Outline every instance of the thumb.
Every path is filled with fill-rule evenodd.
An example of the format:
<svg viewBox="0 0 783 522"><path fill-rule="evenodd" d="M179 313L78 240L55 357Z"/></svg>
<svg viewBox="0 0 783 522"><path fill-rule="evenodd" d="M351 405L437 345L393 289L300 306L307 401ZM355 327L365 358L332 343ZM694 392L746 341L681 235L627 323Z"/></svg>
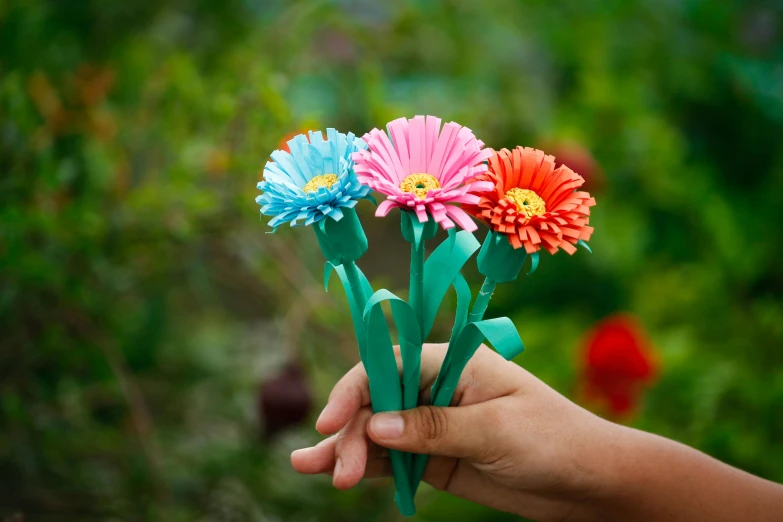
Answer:
<svg viewBox="0 0 783 522"><path fill-rule="evenodd" d="M423 406L408 410L397 412L380 413L373 416L367 426L367 434L374 443L387 448L409 452L460 458L476 458L487 451L489 447L487 428L498 425L489 421L486 404L460 407L443 407Z"/></svg>

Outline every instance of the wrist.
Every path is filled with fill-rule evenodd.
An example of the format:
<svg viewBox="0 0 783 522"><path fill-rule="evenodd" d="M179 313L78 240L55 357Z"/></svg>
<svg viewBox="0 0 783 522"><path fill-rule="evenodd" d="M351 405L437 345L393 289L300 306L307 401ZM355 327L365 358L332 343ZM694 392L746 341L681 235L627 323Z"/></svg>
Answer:
<svg viewBox="0 0 783 522"><path fill-rule="evenodd" d="M569 514L565 519L571 522L582 521L606 520L623 496L629 482L632 478L633 461L637 459L634 447L638 446L637 435L642 433L611 422L591 414L589 426L581 432L590 434L578 450L582 457L574 460L575 476L573 494Z"/></svg>
<svg viewBox="0 0 783 522"><path fill-rule="evenodd" d="M582 489L584 493L582 500L574 511L576 515L568 520L587 520L628 519L645 512L645 492L649 487L649 478L660 463L669 460L667 441L654 435L598 418L599 426L595 432L596 436L595 449L585 466L585 483Z"/></svg>

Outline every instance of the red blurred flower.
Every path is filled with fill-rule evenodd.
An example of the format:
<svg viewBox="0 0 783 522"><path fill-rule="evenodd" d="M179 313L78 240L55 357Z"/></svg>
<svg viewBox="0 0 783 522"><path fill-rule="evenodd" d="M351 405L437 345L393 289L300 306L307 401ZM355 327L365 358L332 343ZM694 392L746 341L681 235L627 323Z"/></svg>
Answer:
<svg viewBox="0 0 783 522"><path fill-rule="evenodd" d="M289 362L281 372L262 383L258 398L258 412L263 424L265 437L269 438L286 429L298 425L308 418L312 404L312 393L303 368L298 362Z"/></svg>
<svg viewBox="0 0 783 522"><path fill-rule="evenodd" d="M652 345L644 329L632 315L617 314L600 321L587 336L583 358L582 388L587 399L598 404L614 416L621 417L631 414L635 409L642 393L646 387L653 379L656 373Z"/></svg>

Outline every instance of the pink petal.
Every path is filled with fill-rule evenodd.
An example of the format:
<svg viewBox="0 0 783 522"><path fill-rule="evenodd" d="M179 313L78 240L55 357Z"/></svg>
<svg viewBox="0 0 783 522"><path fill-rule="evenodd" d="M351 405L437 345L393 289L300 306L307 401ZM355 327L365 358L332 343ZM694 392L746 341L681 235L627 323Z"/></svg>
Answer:
<svg viewBox="0 0 783 522"><path fill-rule="evenodd" d="M409 155L409 149L407 139L407 134L408 122L403 118L389 122L388 126L389 132L392 137L400 159L402 168L406 175L411 173Z"/></svg>
<svg viewBox="0 0 783 522"><path fill-rule="evenodd" d="M451 136L456 133L459 127L456 123L451 122L444 125L439 136L428 166L426 172L439 178L440 166L448 147Z"/></svg>
<svg viewBox="0 0 783 522"><path fill-rule="evenodd" d="M435 221L440 222L446 219L447 214L446 213L446 207L441 203L437 202L433 202L430 206L430 211Z"/></svg>
<svg viewBox="0 0 783 522"><path fill-rule="evenodd" d="M429 219L427 214L426 207L424 204L417 204L415 208L415 211L420 222L422 223L426 223Z"/></svg>
<svg viewBox="0 0 783 522"><path fill-rule="evenodd" d="M425 164L428 168L438 139L438 134L440 129L441 119L434 116L427 116L426 119L425 141L426 149L425 160L426 160Z"/></svg>
<svg viewBox="0 0 783 522"><path fill-rule="evenodd" d="M471 232L477 230L477 226L473 220L469 216L469 215L460 208L455 206L450 205L446 207L447 215L451 218L463 229Z"/></svg>
<svg viewBox="0 0 783 522"><path fill-rule="evenodd" d="M380 204L376 210L375 216L380 217L384 217L394 208L400 206L395 202L387 199L380 203Z"/></svg>
<svg viewBox="0 0 783 522"><path fill-rule="evenodd" d="M425 125L425 120L424 116L417 116L409 121L410 153L410 174L426 172L426 164L425 160L426 148Z"/></svg>

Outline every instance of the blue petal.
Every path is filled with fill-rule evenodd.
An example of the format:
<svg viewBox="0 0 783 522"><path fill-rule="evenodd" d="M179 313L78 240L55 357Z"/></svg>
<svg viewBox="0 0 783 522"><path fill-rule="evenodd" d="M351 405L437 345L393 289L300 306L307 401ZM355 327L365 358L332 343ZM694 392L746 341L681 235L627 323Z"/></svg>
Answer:
<svg viewBox="0 0 783 522"><path fill-rule="evenodd" d="M364 199L370 192L370 188L359 184L353 170L353 153L367 148L367 144L352 133L343 134L331 128L326 131L326 141L321 132L310 132L308 137L300 134L288 142L291 152L279 151L272 152L272 160L264 167L264 179L256 185L263 193L255 199L261 206L261 213L272 217L269 224L275 228L283 223L289 222L291 226L308 225L319 222L327 217L338 220L343 217L342 208L353 208L360 199ZM338 180L331 188L321 187L315 192L306 193L301 189L312 177L327 173L337 174Z"/></svg>

